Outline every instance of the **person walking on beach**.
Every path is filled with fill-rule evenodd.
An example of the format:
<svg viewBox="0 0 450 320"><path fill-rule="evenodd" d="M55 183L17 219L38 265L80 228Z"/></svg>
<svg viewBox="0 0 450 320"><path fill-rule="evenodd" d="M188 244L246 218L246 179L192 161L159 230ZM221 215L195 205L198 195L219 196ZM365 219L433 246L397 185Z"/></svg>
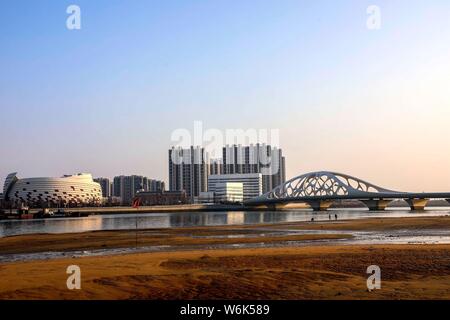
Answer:
<svg viewBox="0 0 450 320"><path fill-rule="evenodd" d="M338 218L337 214L335 214L335 220L339 219Z"/></svg>
<svg viewBox="0 0 450 320"><path fill-rule="evenodd" d="M331 214L329 214L329 220L331 220Z"/></svg>

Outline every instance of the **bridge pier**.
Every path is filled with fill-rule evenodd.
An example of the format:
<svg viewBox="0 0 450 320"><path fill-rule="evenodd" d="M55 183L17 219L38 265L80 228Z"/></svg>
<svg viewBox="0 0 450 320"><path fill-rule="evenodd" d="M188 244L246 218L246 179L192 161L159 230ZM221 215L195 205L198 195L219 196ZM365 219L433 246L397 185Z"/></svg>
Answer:
<svg viewBox="0 0 450 320"><path fill-rule="evenodd" d="M430 199L405 199L405 200L408 204L410 206L411 210L419 211L423 211L425 208L429 200Z"/></svg>
<svg viewBox="0 0 450 320"><path fill-rule="evenodd" d="M359 200L362 202L368 207L370 211L381 211L385 210L385 209L392 200L385 200L381 199L379 200L370 199L368 200Z"/></svg>
<svg viewBox="0 0 450 320"><path fill-rule="evenodd" d="M285 206L285 204L270 204L266 205L266 206L269 211L275 211L283 209Z"/></svg>
<svg viewBox="0 0 450 320"><path fill-rule="evenodd" d="M306 201L306 202L313 210L314 211L327 211L327 210L333 203L333 201L329 200L317 200L313 201Z"/></svg>

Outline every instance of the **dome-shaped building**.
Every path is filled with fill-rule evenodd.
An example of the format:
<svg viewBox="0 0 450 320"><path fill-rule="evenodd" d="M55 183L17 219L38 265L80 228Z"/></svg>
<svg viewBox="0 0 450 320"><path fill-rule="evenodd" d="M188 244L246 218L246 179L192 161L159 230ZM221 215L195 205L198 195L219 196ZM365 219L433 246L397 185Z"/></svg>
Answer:
<svg viewBox="0 0 450 320"><path fill-rule="evenodd" d="M94 182L91 174L66 175L60 178L56 178L48 177L19 179L16 172L8 175L5 181L3 192L4 200L17 206L22 204L34 207L46 205L49 206L89 206L101 204L102 194L101 184Z"/></svg>

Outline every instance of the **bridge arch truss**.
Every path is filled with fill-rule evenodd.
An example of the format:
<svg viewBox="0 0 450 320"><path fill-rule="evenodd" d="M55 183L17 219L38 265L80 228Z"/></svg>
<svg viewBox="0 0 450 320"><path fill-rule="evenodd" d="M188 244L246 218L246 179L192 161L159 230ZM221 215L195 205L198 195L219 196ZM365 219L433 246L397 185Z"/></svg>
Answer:
<svg viewBox="0 0 450 320"><path fill-rule="evenodd" d="M375 185L357 178L348 175L332 172L323 171L305 174L294 178L279 186L262 196L267 199L280 199L306 197L322 197L326 196L330 197L343 196L362 196L375 193L396 193L395 191L389 190Z"/></svg>

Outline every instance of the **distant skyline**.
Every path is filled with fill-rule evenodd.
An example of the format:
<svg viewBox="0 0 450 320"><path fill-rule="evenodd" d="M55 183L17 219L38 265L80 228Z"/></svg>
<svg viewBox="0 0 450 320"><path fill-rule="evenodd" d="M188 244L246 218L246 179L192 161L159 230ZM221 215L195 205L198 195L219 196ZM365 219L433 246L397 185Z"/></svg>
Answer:
<svg viewBox="0 0 450 320"><path fill-rule="evenodd" d="M0 99L1 125L0 186L9 172L18 172L20 177L51 176L88 172L97 177L138 174L168 182L167 151L175 143L169 139L173 131L180 128L193 129L194 121L202 121L205 127L220 129L280 129L280 145L286 158L287 179L308 172L326 170L345 173L387 188L409 191L450 191L450 60L450 2L446 0L316 1L287 0L205 1L184 0L162 1L77 0L69 1L40 0L34 1L17 0L2 3L0 14ZM81 9L81 30L68 30L66 7L76 3ZM368 30L366 8L376 4L381 10L381 30Z"/></svg>

